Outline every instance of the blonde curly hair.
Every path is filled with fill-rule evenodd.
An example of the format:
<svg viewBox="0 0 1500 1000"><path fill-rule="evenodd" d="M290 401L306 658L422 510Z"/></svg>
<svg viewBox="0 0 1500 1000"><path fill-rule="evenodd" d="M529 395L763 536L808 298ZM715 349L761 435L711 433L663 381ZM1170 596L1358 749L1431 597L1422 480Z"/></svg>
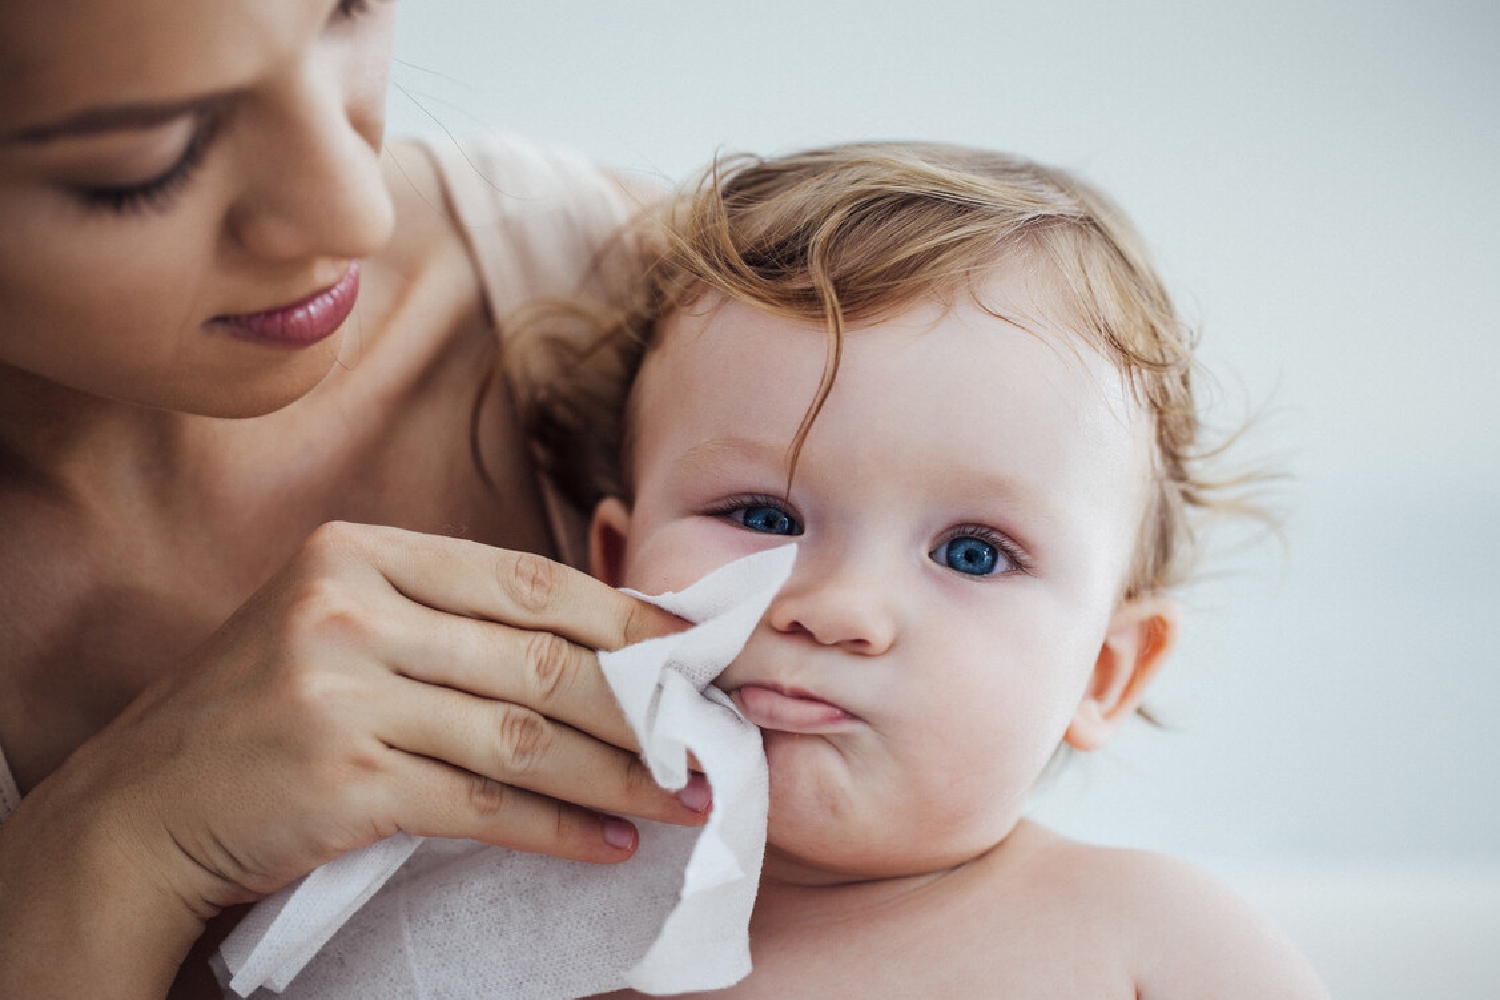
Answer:
<svg viewBox="0 0 1500 1000"><path fill-rule="evenodd" d="M605 300L541 304L519 318L510 365L521 365L524 424L544 471L567 499L586 512L606 495L630 499L631 386L664 318L713 292L787 318L820 322L827 329L828 351L822 382L787 453L789 483L802 444L837 376L846 326L895 314L920 299L969 289L1000 265L1018 260L1051 273L1069 327L1119 368L1154 427L1153 484L1124 596L1156 592L1182 583L1196 561L1198 513L1254 507L1232 493L1239 480L1211 480L1195 390L1197 333L1181 320L1133 225L1107 196L1066 172L1001 152L943 144L879 142L838 145L766 159L743 155L720 158L697 179L642 216L624 239L636 252L612 257L620 273L605 275Z"/></svg>

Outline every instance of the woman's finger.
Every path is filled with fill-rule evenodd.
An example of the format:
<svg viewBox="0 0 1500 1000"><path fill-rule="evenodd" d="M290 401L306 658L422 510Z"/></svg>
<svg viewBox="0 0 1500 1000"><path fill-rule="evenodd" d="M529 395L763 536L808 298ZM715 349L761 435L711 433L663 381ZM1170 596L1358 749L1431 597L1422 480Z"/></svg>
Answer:
<svg viewBox="0 0 1500 1000"><path fill-rule="evenodd" d="M396 590L410 600L452 614L506 624L523 630L551 632L589 649L615 650L643 639L679 631L686 624L669 613L621 593L579 571L534 554L507 551L460 539L425 535L390 527L331 523L318 528L307 547L321 557L340 560L353 556L369 562Z"/></svg>
<svg viewBox="0 0 1500 1000"><path fill-rule="evenodd" d="M684 796L694 807L656 785L645 765L636 755L601 742L519 704L476 697L463 692L402 679L403 689L395 702L401 709L378 722L376 735L393 748L451 763L472 773L551 798L568 801L587 808L679 824L694 824L706 818L706 787L699 778Z"/></svg>
<svg viewBox="0 0 1500 1000"><path fill-rule="evenodd" d="M515 850L592 863L616 863L631 856L638 845L638 832L630 822L541 795L423 757L403 754L394 767L395 784L407 793L396 809L400 829L415 835L474 840Z"/></svg>
<svg viewBox="0 0 1500 1000"><path fill-rule="evenodd" d="M469 693L494 701L521 705L628 751L640 748L599 667L596 654L550 632L529 632L490 622L408 606L403 627L384 639L391 647L383 652L394 671L413 680Z"/></svg>

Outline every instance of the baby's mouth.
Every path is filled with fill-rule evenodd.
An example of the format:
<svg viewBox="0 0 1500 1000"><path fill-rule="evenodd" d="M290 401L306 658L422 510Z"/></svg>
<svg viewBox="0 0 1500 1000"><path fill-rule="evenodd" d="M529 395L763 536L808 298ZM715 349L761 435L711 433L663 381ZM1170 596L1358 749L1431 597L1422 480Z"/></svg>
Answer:
<svg viewBox="0 0 1500 1000"><path fill-rule="evenodd" d="M845 728L847 724L857 722L856 717L839 706L804 691L759 684L746 684L734 690L731 696L736 705L748 720L760 728L795 733L816 733Z"/></svg>

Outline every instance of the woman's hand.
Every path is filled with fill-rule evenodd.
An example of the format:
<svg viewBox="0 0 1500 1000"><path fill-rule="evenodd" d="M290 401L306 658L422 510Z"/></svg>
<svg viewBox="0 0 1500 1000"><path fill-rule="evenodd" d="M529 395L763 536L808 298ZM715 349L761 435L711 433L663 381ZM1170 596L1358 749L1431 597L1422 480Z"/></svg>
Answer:
<svg viewBox="0 0 1500 1000"><path fill-rule="evenodd" d="M134 901L147 920L168 920L156 906L180 907L179 932L160 931L184 950L203 921L227 905L260 898L337 855L396 833L465 838L583 861L620 862L636 848L635 829L616 813L690 825L706 818L707 789L698 778L678 798L657 788L634 752L634 740L603 679L592 649L612 649L681 627L679 620L557 563L474 543L380 527L329 523L313 534L297 557L220 628L183 668L160 681L33 791L4 829L8 858L0 870L0 927L13 917L27 886L46 896L46 852L66 853L76 879L99 880L100 903ZM35 842L49 826L70 833L49 843Z"/></svg>

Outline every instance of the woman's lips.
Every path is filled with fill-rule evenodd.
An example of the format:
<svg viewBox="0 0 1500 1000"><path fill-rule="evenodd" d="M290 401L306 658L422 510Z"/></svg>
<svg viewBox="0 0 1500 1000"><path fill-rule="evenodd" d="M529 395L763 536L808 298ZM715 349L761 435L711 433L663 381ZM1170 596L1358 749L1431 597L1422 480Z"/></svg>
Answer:
<svg viewBox="0 0 1500 1000"><path fill-rule="evenodd" d="M856 722L857 718L838 706L804 692L755 684L746 684L733 691L731 697L744 716L758 728L797 733L814 733L842 727L846 723Z"/></svg>
<svg viewBox="0 0 1500 1000"><path fill-rule="evenodd" d="M298 348L315 344L335 332L346 320L354 307L359 290L359 264L352 261L344 274L334 285L294 303L255 313L216 316L210 322L223 325L236 338L275 347Z"/></svg>

